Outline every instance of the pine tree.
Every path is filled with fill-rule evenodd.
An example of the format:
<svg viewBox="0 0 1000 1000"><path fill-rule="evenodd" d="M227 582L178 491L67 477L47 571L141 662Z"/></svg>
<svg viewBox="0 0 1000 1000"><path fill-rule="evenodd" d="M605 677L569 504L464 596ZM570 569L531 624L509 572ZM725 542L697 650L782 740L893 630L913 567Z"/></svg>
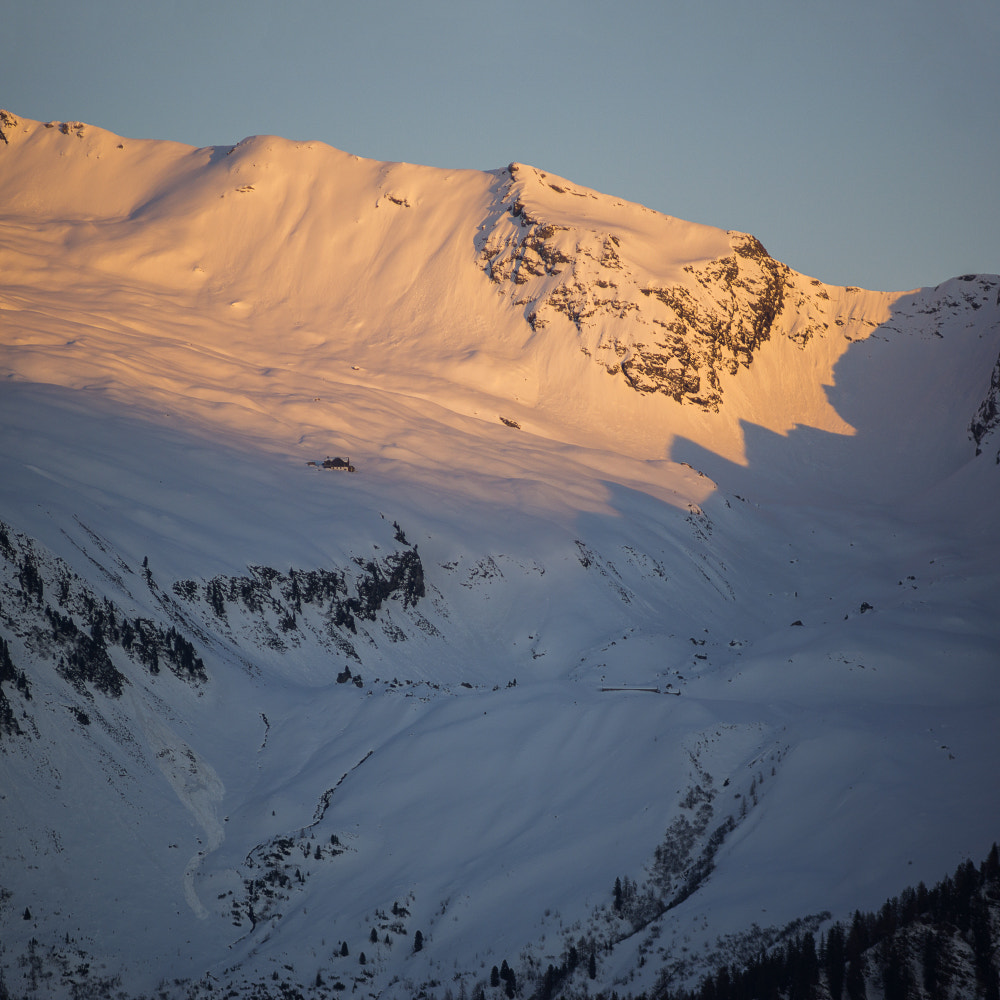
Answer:
<svg viewBox="0 0 1000 1000"><path fill-rule="evenodd" d="M827 936L824 954L824 967L826 972L828 985L832 1000L841 1000L844 982L845 950L844 932L842 926L838 923L831 928Z"/></svg>
<svg viewBox="0 0 1000 1000"><path fill-rule="evenodd" d="M905 1000L910 994L908 969L905 959L905 948L902 955L894 937L888 937L881 949L882 980L885 1000Z"/></svg>
<svg viewBox="0 0 1000 1000"><path fill-rule="evenodd" d="M940 984L940 969L941 963L940 946L937 933L933 928L928 928L923 938L921 952L921 956L923 983L925 990L932 995L936 995Z"/></svg>
<svg viewBox="0 0 1000 1000"><path fill-rule="evenodd" d="M1000 879L1000 851L996 842L994 842L986 858L982 864L980 870L982 879L984 883L988 883Z"/></svg>
<svg viewBox="0 0 1000 1000"><path fill-rule="evenodd" d="M847 967L845 983L849 1000L866 1000L867 994L862 966L863 958L859 958L850 960Z"/></svg>

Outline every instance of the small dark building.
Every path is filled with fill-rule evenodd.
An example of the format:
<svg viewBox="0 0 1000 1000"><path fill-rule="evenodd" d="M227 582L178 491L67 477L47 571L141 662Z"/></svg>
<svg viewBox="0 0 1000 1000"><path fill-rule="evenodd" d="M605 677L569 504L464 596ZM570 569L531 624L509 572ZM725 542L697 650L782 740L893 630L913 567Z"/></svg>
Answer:
<svg viewBox="0 0 1000 1000"><path fill-rule="evenodd" d="M352 472L356 471L354 466L350 464L349 458L345 460L341 457L331 458L328 456L322 464L323 469Z"/></svg>

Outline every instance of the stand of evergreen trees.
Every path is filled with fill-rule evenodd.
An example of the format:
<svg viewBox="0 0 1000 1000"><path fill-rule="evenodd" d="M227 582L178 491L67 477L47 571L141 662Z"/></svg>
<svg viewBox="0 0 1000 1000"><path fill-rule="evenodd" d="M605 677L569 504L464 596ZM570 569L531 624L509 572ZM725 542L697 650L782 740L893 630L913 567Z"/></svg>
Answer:
<svg viewBox="0 0 1000 1000"><path fill-rule="evenodd" d="M17 669L11 658L7 641L0 635L0 734L7 732L17 735L21 732L16 720L13 709L3 690L3 683L12 683L21 693L26 700L31 700L30 686L25 673Z"/></svg>
<svg viewBox="0 0 1000 1000"><path fill-rule="evenodd" d="M706 977L696 992L654 993L655 1000L822 1000L868 1000L948 1000L955 997L1000 1000L1000 933L1000 856L996 843L978 869L970 860L960 864L954 874L929 889L922 883L887 901L877 913L855 913L849 925L837 923L817 940L812 933L803 934L770 954L763 954L744 968L725 967Z"/></svg>

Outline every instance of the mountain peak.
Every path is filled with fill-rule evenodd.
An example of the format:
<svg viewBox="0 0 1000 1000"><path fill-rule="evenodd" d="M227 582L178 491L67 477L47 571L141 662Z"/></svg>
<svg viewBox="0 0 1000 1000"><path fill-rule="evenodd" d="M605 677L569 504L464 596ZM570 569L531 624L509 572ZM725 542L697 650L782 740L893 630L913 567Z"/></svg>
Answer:
<svg viewBox="0 0 1000 1000"><path fill-rule="evenodd" d="M0 993L257 998L359 994L367 997L672 995L717 961L728 964L874 905L918 879L930 884L996 839L997 661L1000 633L995 445L1000 419L1000 278L972 275L902 294L826 285L773 258L755 236L677 220L522 163L487 172L365 160L322 144L261 135L218 148L122 138L79 123L36 123L1 112L0 427Z"/></svg>
<svg viewBox="0 0 1000 1000"><path fill-rule="evenodd" d="M480 266L523 312L532 330L572 327L580 351L637 392L659 394L717 412L723 399L722 377L749 367L758 349L774 335L791 337L800 347L829 326L829 293L770 257L763 245L751 235L688 223L574 185L532 167L512 163L508 168L510 181L500 193L501 209L477 239ZM784 311L786 297L795 296L795 310Z"/></svg>

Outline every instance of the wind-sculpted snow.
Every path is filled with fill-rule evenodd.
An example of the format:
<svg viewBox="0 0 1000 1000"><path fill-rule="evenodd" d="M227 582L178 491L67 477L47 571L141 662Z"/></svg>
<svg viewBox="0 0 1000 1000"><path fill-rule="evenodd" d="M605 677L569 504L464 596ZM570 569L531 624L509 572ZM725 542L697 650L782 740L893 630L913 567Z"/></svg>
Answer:
<svg viewBox="0 0 1000 1000"><path fill-rule="evenodd" d="M671 218L521 164L488 173L366 161L318 143L259 136L211 149L118 137L89 124L31 121L3 111L0 127L0 992L19 997L472 998L672 995L714 968L784 947L988 851L1000 824L995 788L1000 632L996 450L1000 277L973 274L902 294L833 287L771 258L755 237Z"/></svg>

